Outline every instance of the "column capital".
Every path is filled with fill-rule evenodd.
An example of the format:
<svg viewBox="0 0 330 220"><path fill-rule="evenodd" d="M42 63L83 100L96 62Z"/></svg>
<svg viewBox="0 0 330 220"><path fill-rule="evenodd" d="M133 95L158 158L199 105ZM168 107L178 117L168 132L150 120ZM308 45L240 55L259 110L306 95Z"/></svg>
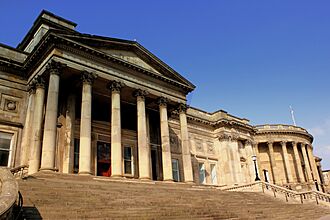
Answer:
<svg viewBox="0 0 330 220"><path fill-rule="evenodd" d="M245 145L251 145L251 147L254 143L252 140L248 139L245 140Z"/></svg>
<svg viewBox="0 0 330 220"><path fill-rule="evenodd" d="M117 81L113 80L115 81L110 81L107 86L107 88L111 90L113 92L120 92L121 89L125 84L121 82Z"/></svg>
<svg viewBox="0 0 330 220"><path fill-rule="evenodd" d="M49 73L50 74L54 74L59 75L63 72L61 71L66 65L56 61L52 60L47 64L46 69Z"/></svg>
<svg viewBox="0 0 330 220"><path fill-rule="evenodd" d="M291 143L293 146L297 146L297 142L295 141L291 141Z"/></svg>
<svg viewBox="0 0 330 220"><path fill-rule="evenodd" d="M32 86L36 88L45 88L45 80L43 76L38 76L31 82L31 86Z"/></svg>
<svg viewBox="0 0 330 220"><path fill-rule="evenodd" d="M82 71L81 74L81 79L83 82L84 83L92 84L97 77L98 76L94 73L85 71Z"/></svg>
<svg viewBox="0 0 330 220"><path fill-rule="evenodd" d="M268 141L266 142L268 146L273 145L274 142L272 141Z"/></svg>
<svg viewBox="0 0 330 220"><path fill-rule="evenodd" d="M29 94L34 94L36 89L36 86L33 80L32 82L30 82L27 86L27 90Z"/></svg>
<svg viewBox="0 0 330 220"><path fill-rule="evenodd" d="M188 105L184 103L180 103L177 108L179 113L186 113L187 109L188 109Z"/></svg>
<svg viewBox="0 0 330 220"><path fill-rule="evenodd" d="M159 97L157 101L157 104L158 102L159 106L163 106L166 107L168 102L168 99L164 97Z"/></svg>
<svg viewBox="0 0 330 220"><path fill-rule="evenodd" d="M286 146L286 143L288 142L284 141L280 141L280 143L282 146Z"/></svg>
<svg viewBox="0 0 330 220"><path fill-rule="evenodd" d="M149 93L149 92L145 90L140 89L136 89L138 90L135 90L133 95L136 97L139 97L144 99L146 95L147 96Z"/></svg>

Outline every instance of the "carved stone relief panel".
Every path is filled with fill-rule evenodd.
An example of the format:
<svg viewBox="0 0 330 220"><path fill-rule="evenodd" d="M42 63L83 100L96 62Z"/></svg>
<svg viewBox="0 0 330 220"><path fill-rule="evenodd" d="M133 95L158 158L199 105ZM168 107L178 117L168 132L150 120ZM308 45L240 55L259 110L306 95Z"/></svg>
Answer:
<svg viewBox="0 0 330 220"><path fill-rule="evenodd" d="M180 146L181 146L179 137L175 132L171 130L170 133L170 142L171 152L179 153L181 152L180 148L181 150Z"/></svg>
<svg viewBox="0 0 330 220"><path fill-rule="evenodd" d="M214 143L210 142L208 142L207 145L207 150L209 154L215 154L215 152Z"/></svg>
<svg viewBox="0 0 330 220"><path fill-rule="evenodd" d="M203 143L202 139L198 138L195 138L195 143L196 151L199 152L204 152Z"/></svg>
<svg viewBox="0 0 330 220"><path fill-rule="evenodd" d="M1 110L7 113L13 113L15 114L19 112L20 108L20 103L21 99L18 97L13 96L4 94L1 94Z"/></svg>

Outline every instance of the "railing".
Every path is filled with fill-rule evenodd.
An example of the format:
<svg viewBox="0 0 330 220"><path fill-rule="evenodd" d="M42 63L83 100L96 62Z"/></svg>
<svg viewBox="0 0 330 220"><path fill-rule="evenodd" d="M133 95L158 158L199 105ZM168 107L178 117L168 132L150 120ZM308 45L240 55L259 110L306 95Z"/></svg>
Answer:
<svg viewBox="0 0 330 220"><path fill-rule="evenodd" d="M264 193L272 194L274 197L278 197L286 200L286 202L293 201L300 201L300 203L309 202L313 202L314 200L317 204L321 204L320 203L325 205L330 206L330 194L324 193L317 191L298 192L286 188L261 181L256 182L237 186L235 186L227 188L223 188L222 190L229 191L242 191L256 187ZM253 190L249 190L252 191L256 191L255 189Z"/></svg>
<svg viewBox="0 0 330 220"><path fill-rule="evenodd" d="M299 127L291 125L275 124L267 124L265 125L256 125L255 128L257 128L259 130L291 130L305 132L303 133L308 133L306 129Z"/></svg>

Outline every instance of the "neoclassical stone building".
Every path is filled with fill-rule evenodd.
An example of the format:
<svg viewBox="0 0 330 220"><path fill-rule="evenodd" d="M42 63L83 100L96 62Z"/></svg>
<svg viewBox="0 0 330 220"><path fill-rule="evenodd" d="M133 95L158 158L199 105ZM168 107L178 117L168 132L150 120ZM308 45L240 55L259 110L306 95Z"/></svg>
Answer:
<svg viewBox="0 0 330 220"><path fill-rule="evenodd" d="M28 173L33 174L40 171L52 171L122 178L133 178L170 181L195 182L199 184L228 185L241 184L255 181L257 174L262 180L281 185L289 185L298 189L303 187L310 188L322 183L313 152L313 138L304 128L288 125L266 125L256 126L250 125L248 120L231 115L221 110L213 113L209 113L186 105L186 95L194 90L194 85L135 41L124 40L79 33L75 30L76 24L46 11L42 11L27 34L17 48L0 44L0 131L1 165L11 167L28 164Z"/></svg>

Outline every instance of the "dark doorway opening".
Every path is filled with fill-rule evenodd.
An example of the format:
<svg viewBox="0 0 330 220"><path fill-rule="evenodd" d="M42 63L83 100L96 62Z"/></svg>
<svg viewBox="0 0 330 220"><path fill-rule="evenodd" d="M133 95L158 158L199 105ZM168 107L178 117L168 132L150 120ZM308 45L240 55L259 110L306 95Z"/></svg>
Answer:
<svg viewBox="0 0 330 220"><path fill-rule="evenodd" d="M101 142L97 142L97 175L100 176L105 176L110 177L111 175L111 152L110 143Z"/></svg>

